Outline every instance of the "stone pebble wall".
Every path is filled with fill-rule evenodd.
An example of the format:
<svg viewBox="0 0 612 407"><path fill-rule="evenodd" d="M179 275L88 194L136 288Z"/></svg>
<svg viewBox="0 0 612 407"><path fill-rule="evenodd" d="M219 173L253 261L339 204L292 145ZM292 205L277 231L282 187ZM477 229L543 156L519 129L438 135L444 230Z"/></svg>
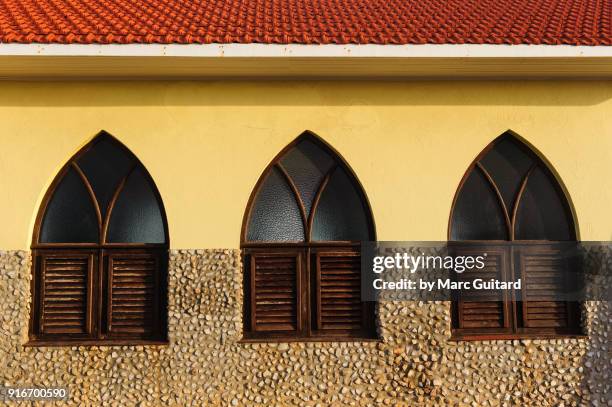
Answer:
<svg viewBox="0 0 612 407"><path fill-rule="evenodd" d="M381 342L345 343L299 343L249 344L239 343L242 327L242 278L239 250L180 250L171 252L169 315L170 344L166 346L80 347L26 347L30 298L31 261L29 251L0 252L0 386L69 386L70 402L57 402L53 405L91 406L471 406L611 406L610 302L592 302L585 304L589 339L453 342L448 340L450 335L449 304L445 302L427 303L381 303L378 313ZM44 405L39 402L23 402L18 405Z"/></svg>

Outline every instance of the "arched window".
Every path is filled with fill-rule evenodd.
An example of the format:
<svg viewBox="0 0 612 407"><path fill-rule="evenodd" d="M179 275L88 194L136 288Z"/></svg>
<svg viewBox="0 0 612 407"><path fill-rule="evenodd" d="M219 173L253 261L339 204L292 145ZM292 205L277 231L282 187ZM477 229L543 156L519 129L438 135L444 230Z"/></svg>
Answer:
<svg viewBox="0 0 612 407"><path fill-rule="evenodd" d="M245 339L309 339L370 338L375 336L373 305L361 301L360 241L375 240L374 228L370 209L364 193L353 173L335 151L311 133L306 132L283 150L266 169L254 189L245 215L241 240L245 267Z"/></svg>
<svg viewBox="0 0 612 407"><path fill-rule="evenodd" d="M166 297L168 238L166 216L159 192L147 171L137 158L123 145L109 134L102 132L70 159L55 178L45 196L38 214L33 236L33 300L30 334L31 343L44 344L133 344L166 341Z"/></svg>
<svg viewBox="0 0 612 407"><path fill-rule="evenodd" d="M477 273L465 273L460 278L502 279L511 281L522 280L522 291L492 290L479 294L461 294L453 304L453 333L457 338L512 337L528 337L578 333L580 329L579 308L575 302L558 301L569 281L569 265L560 254L567 243L576 240L575 226L568 201L561 187L547 164L524 143L510 133L506 133L494 141L479 155L466 172L455 197L450 219L449 241L462 241L461 250L467 253L471 243L476 254L486 250L488 256L485 269Z"/></svg>

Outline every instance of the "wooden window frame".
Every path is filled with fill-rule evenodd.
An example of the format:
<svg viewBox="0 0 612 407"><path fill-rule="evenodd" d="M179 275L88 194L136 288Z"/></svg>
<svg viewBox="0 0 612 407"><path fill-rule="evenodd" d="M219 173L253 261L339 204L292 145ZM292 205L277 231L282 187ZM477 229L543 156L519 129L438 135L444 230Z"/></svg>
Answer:
<svg viewBox="0 0 612 407"><path fill-rule="evenodd" d="M574 220L567 196L545 160L541 158L532 148L510 132L506 132L489 144L472 162L461 179L453 200L448 223L448 239L451 246L456 243L462 246L476 245L481 249L493 250L502 248L507 251L509 281L515 281L517 269L524 281L524 270L516 266L516 256L517 246L528 245L535 248L540 247L554 247L576 241L577 234ZM541 168L553 181L553 186L564 199L563 204L570 228L572 240L568 242L544 240L519 240L515 238L516 220L519 206L530 176L537 167ZM456 205L464 185L473 171L481 171L494 191L498 202L503 212L507 229L509 240L474 240L452 241L452 231L453 217ZM537 328L527 328L522 325L521 311L526 305L526 301L519 300L513 289L506 297L503 302L504 311L507 318L508 330L497 332L483 332L483 328L470 329L460 328L462 319L459 313L459 301L455 299L451 302L451 340L464 341L496 340L511 339L544 339L584 337L581 324L581 313L580 304L575 302L566 302L568 319L573 324L565 329ZM507 208L500 190L493 178L481 161L498 143L511 137L518 144L522 144L535 161L522 180L512 208Z"/></svg>
<svg viewBox="0 0 612 407"><path fill-rule="evenodd" d="M360 256L361 242L338 242L338 244L328 245L324 243L318 244L286 244L274 246L250 244L243 248L243 259L244 271L243 276L244 296L243 319L244 323L243 342L263 342L356 341L379 340L375 329L374 302L362 302L362 308L363 328L359 330L347 329L336 329L332 332L316 328L318 311L321 307L320 293L316 288L320 282L320 277L317 272L317 268L312 266L316 259L317 253L349 254L355 256ZM252 269L252 258L256 256L278 256L285 254L296 254L301 263L298 269L298 294L297 299L298 315L298 326L295 333L275 332L257 332L254 328L255 310L253 282L254 276Z"/></svg>
<svg viewBox="0 0 612 407"><path fill-rule="evenodd" d="M379 340L375 325L375 308L373 302L362 302L363 330L337 329L333 332L318 330L314 327L317 311L321 307L320 296L316 288L320 283L317 270L313 265L317 253L345 253L360 256L361 241L312 241L311 235L315 214L322 194L335 170L340 167L345 170L354 186L359 193L367 215L369 234L372 240L376 240L375 228L370 204L365 193L354 172L339 153L314 133L306 131L280 151L264 170L257 182L248 200L241 231L241 245L243 264L243 285L244 289L243 316L243 342L276 342L375 341ZM251 256L256 255L277 255L283 253L299 253L301 264L298 271L299 288L298 299L299 308L298 319L299 325L295 333L265 333L253 331L253 320L255 316L253 293L253 272L251 268ZM258 241L249 241L247 237L250 218L257 197L268 175L273 168L277 169L288 184L298 205L304 228L305 240L300 242ZM281 163L282 158L305 137L327 150L336 162L321 181L315 194L309 214L306 217L306 208L297 187Z"/></svg>
<svg viewBox="0 0 612 407"><path fill-rule="evenodd" d="M29 340L26 346L73 346L86 345L107 346L167 344L167 307L168 251L169 247L167 218L161 197L150 174L134 154L118 140L106 132L102 131L80 150L62 167L46 192L38 212L33 233L32 252L32 272L31 289L32 305L29 324ZM47 256L67 256L80 257L89 255L94 266L89 271L88 286L89 298L86 312L89 335L45 334L41 329L41 320L43 316L42 261ZM112 272L108 259L118 255L137 256L147 255L156 259L155 282L152 292L156 309L156 321L152 328L152 334L144 336L139 334L118 336L112 334L109 323L111 304L109 285ZM41 226L49 205L59 184L70 169L75 170L84 184L92 201L98 222L98 243L40 243ZM128 178L137 167L141 170L155 195L163 223L165 241L161 243L106 243L107 234L113 209ZM135 162L116 187L104 219L92 185L78 164L79 158L86 154L102 137L108 137Z"/></svg>

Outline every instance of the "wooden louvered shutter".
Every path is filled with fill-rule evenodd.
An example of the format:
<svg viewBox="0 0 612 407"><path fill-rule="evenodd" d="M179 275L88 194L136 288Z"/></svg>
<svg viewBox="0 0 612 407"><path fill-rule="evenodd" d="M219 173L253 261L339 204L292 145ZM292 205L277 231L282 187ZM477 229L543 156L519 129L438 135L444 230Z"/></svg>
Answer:
<svg viewBox="0 0 612 407"><path fill-rule="evenodd" d="M573 332L579 330L578 303L564 301L563 296L569 288L576 284L569 272L570 265L567 259L563 258L561 250L551 245L542 247L523 247L517 250L517 264L523 283L521 311L522 316L521 321L525 331L549 332Z"/></svg>
<svg viewBox="0 0 612 407"><path fill-rule="evenodd" d="M511 294L506 290L468 290L457 293L457 300L455 304L457 316L456 320L458 332L484 334L491 334L508 333L512 331L511 310ZM477 278L487 281L491 279L510 281L509 265L510 257L508 248L479 248L473 251L465 248L460 248L461 253L454 253L458 255L482 256L485 251L487 255L484 261L485 266L482 270L472 269L457 275L457 281L472 281Z"/></svg>
<svg viewBox="0 0 612 407"><path fill-rule="evenodd" d="M370 309L372 304L361 302L361 257L359 251L315 251L311 263L314 273L314 315L313 328L321 334L328 335L346 335L352 332L361 336L373 336L373 314Z"/></svg>
<svg viewBox="0 0 612 407"><path fill-rule="evenodd" d="M246 257L247 266L249 271L249 302L250 308L246 316L250 322L251 332L257 334L284 334L293 335L298 333L302 328L301 306L303 255L301 251L291 251L279 249L262 252L254 252Z"/></svg>
<svg viewBox="0 0 612 407"><path fill-rule="evenodd" d="M97 264L95 254L91 252L55 251L51 253L44 252L37 254L36 259L39 275L37 280L39 297L37 303L38 315L35 315L39 333L42 337L49 336L84 337L91 336L93 329L91 316L92 312L92 287Z"/></svg>
<svg viewBox="0 0 612 407"><path fill-rule="evenodd" d="M107 299L107 329L110 337L132 337L153 338L164 335L160 330L161 325L160 303L163 299L163 294L160 288L164 285L161 273L165 263L164 252L126 252L112 252L107 255L106 264L108 278Z"/></svg>

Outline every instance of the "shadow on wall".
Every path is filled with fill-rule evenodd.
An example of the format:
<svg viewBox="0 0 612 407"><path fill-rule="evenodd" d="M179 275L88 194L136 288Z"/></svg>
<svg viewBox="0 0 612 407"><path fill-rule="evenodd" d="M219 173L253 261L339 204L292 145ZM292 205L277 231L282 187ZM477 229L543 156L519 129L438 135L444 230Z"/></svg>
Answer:
<svg viewBox="0 0 612 407"><path fill-rule="evenodd" d="M518 82L502 81L476 82L470 81L454 82L448 81L426 82L362 82L346 81L326 82L322 81L294 82L273 81L263 82L231 81L167 82L7 82L0 84L0 106L32 107L39 106L204 106L221 106L225 105L246 106L290 106L353 105L426 106L430 105L487 106L589 106L602 103L612 98L612 82L562 81L546 81Z"/></svg>

